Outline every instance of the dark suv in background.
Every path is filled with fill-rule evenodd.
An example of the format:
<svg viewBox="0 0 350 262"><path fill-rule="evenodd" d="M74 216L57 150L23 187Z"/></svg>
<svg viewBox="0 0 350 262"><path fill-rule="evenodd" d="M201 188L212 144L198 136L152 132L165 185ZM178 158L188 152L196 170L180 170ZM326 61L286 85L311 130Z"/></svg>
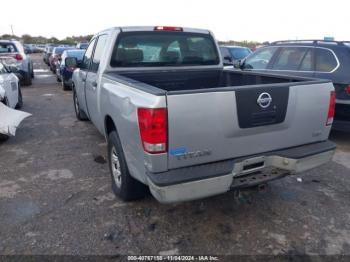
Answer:
<svg viewBox="0 0 350 262"><path fill-rule="evenodd" d="M344 131L350 131L350 42L329 41L317 40L301 40L297 41L280 41L272 43L270 45L260 48L250 55L236 66L243 70L255 71L314 78L329 79L333 81L336 92L336 107L335 120L333 124L333 129Z"/></svg>

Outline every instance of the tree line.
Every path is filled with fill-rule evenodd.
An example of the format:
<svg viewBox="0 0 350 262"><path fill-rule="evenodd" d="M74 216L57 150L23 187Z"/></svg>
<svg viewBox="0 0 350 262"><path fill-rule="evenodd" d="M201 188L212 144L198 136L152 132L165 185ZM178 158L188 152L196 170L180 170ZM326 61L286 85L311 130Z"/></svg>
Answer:
<svg viewBox="0 0 350 262"><path fill-rule="evenodd" d="M259 46L263 45L267 45L268 43L269 42L264 42L262 43L254 41L238 41L230 40L228 41L219 41L219 45L224 45L241 46L247 47L253 49L254 49Z"/></svg>
<svg viewBox="0 0 350 262"><path fill-rule="evenodd" d="M73 36L67 37L61 40L55 37L51 37L49 38L42 36L32 36L28 34L25 34L21 36L12 35L8 34L0 35L0 39L9 40L14 39L22 41L25 44L45 44L49 43L54 44L64 44L73 45L79 42L89 42L93 35L77 36Z"/></svg>

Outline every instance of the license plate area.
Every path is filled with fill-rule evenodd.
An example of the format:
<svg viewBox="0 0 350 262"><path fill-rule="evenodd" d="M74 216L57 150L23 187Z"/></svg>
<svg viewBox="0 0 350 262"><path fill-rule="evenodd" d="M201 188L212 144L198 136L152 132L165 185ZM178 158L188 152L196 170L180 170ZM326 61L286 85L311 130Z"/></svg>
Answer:
<svg viewBox="0 0 350 262"><path fill-rule="evenodd" d="M242 162L236 165L237 169L235 170L234 171L236 175L236 176L240 176L255 172L263 169L266 167L265 162L266 159L265 156L258 156L260 157L256 157L243 160Z"/></svg>

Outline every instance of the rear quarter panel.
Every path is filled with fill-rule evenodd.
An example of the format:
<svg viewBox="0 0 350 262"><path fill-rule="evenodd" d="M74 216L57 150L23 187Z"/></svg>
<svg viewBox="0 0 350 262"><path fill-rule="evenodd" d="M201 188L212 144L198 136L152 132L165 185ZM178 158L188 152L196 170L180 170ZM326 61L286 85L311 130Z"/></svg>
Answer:
<svg viewBox="0 0 350 262"><path fill-rule="evenodd" d="M159 108L166 107L166 101L165 96L157 96L127 85L102 77L100 95L101 109L101 117L105 120L107 116L112 118L116 127L124 152L130 173L133 177L147 184L145 173L146 173L146 169L155 172L167 171L167 154L151 155L144 152L140 138L137 114L137 108L141 107L150 108Z"/></svg>

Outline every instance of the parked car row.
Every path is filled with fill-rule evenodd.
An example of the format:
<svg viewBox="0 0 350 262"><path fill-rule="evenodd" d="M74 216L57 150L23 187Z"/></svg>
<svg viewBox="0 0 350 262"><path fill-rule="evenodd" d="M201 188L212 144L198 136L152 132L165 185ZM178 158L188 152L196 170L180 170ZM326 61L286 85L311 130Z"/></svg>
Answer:
<svg viewBox="0 0 350 262"><path fill-rule="evenodd" d="M68 47L57 47L53 48L52 54L50 55L49 60L49 64L50 70L54 73L56 73L56 69L60 62L61 62L61 58L62 54L65 50L73 49L75 47L70 47L70 46Z"/></svg>
<svg viewBox="0 0 350 262"><path fill-rule="evenodd" d="M66 90L71 88L71 82L72 74L75 68L70 65L66 63L67 58L75 57L78 62L81 62L85 51L86 46L87 48L88 43L79 43L75 46L55 46L51 45L46 47L43 57L44 62L48 65L50 69L56 76L57 81L62 83L62 89Z"/></svg>
<svg viewBox="0 0 350 262"><path fill-rule="evenodd" d="M72 52L69 54L76 55L78 59L80 54L86 49L87 43L79 43L75 46L63 45L58 46L52 45L48 45L45 49L43 56L43 61L49 66L52 73L56 74L58 69L58 72L61 72L60 68L61 62L64 66L64 61L62 62L62 57L63 53L67 50L76 50L76 52ZM56 80L60 81L61 79L60 75L58 75ZM68 87L64 83L66 82L63 82L64 88ZM67 57L68 53L65 53L65 58Z"/></svg>
<svg viewBox="0 0 350 262"><path fill-rule="evenodd" d="M45 47L45 45L35 44L24 44L24 49L26 54L36 53L40 53L44 51Z"/></svg>
<svg viewBox="0 0 350 262"><path fill-rule="evenodd" d="M56 77L58 82L61 82L63 89L64 90L71 89L72 83L72 79L73 71L76 69L75 64L71 64L70 59L71 58L75 58L79 64L81 63L85 52L85 50L81 49L72 49L68 50L65 50L62 54L61 59L58 64L56 68Z"/></svg>

